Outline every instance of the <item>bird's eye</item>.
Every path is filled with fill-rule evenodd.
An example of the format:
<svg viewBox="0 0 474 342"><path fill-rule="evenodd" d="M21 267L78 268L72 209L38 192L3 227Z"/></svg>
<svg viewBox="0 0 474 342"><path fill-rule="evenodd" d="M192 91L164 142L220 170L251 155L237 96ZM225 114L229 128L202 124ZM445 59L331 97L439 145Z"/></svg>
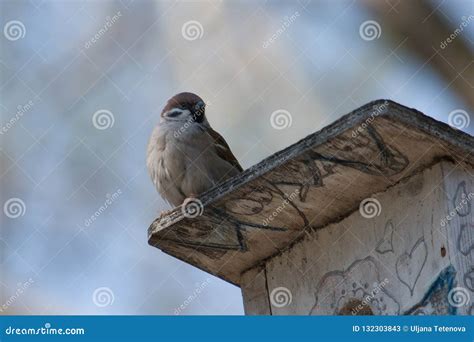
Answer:
<svg viewBox="0 0 474 342"><path fill-rule="evenodd" d="M176 117L180 115L181 113L182 115L182 111L180 110L174 110L166 114L166 116L171 117Z"/></svg>

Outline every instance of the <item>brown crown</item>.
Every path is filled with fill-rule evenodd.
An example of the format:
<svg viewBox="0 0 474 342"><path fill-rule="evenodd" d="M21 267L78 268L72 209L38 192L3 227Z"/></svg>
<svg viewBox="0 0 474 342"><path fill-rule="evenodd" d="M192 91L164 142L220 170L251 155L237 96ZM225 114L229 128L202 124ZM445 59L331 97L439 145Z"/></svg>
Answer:
<svg viewBox="0 0 474 342"><path fill-rule="evenodd" d="M168 100L166 105L162 111L161 115L162 114L168 111L173 108L184 108L188 109L192 111L195 107L195 105L199 102L204 102L199 96L193 93L187 92L183 92L174 96Z"/></svg>

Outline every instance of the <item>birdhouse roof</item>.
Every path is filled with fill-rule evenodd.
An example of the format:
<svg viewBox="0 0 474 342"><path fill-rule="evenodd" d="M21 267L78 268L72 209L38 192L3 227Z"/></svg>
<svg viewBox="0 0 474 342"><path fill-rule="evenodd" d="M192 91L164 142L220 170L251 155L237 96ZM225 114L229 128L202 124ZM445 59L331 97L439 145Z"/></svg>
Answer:
<svg viewBox="0 0 474 342"><path fill-rule="evenodd" d="M474 164L474 138L469 135L431 118L414 109L408 108L388 100L378 100L367 104L342 117L327 127L274 154L257 164L205 193L198 199L193 199L156 219L149 228L149 244L175 257L239 286L241 274L292 245L305 234L339 221L359 209L361 201L406 179L443 159L449 159L456 163Z"/></svg>

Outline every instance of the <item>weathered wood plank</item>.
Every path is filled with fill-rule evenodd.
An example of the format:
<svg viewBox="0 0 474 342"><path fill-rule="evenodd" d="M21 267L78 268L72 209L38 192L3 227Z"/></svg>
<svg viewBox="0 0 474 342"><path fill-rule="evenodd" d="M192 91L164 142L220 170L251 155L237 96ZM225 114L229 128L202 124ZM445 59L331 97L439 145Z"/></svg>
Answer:
<svg viewBox="0 0 474 342"><path fill-rule="evenodd" d="M379 215L369 218L363 216L359 210L341 221L314 232L288 250L266 262L268 287L269 291L278 287L288 288L292 295L292 302L286 306L272 309L273 314L290 314L307 315L369 313L368 308L374 314L385 314L394 315L406 313L421 302L437 278L450 264L449 258L441 252L448 244L446 235L438 229L433 229L433 224L439 223L445 210L444 193L442 187L442 173L440 163L382 192L372 196ZM357 303L367 301L365 307L357 309ZM418 314L423 310L428 311L426 304L418 309Z"/></svg>
<svg viewBox="0 0 474 342"><path fill-rule="evenodd" d="M356 211L360 202L372 194L385 191L390 187L437 163L444 157L474 165L471 153L474 149L473 138L425 116L418 112L389 101L380 100L369 104L347 115L324 129L277 153L239 175L202 195L203 214L195 218L186 218L181 208L177 208L169 214L156 220L149 229L149 243L168 253L237 285L241 284L242 273L287 248L311 231L316 230L338 221Z"/></svg>
<svg viewBox="0 0 474 342"><path fill-rule="evenodd" d="M267 287L267 282L265 268L256 267L242 274L242 284L241 286L244 303L244 310L247 315L272 315L269 299L269 295Z"/></svg>
<svg viewBox="0 0 474 342"><path fill-rule="evenodd" d="M473 211L474 201L474 169L468 165L461 163L443 163L444 188L446 204L443 217L439 223L443 232L448 237L449 243L447 247L450 261L454 266L456 270L456 278L455 285L457 289L451 293L452 300L459 305L458 309L459 313L464 314L474 315L474 215Z"/></svg>

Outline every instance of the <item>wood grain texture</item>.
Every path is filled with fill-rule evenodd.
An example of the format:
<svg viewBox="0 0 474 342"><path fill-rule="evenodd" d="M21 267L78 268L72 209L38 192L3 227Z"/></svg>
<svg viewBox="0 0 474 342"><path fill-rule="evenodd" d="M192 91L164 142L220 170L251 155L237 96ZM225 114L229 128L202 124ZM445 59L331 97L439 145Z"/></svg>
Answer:
<svg viewBox="0 0 474 342"><path fill-rule="evenodd" d="M272 315L334 315L338 314L411 315L434 315L473 314L474 234L472 207L474 199L474 168L468 164L449 161L442 161L383 191L371 196L380 204L378 214L368 218L357 211L340 221L324 228L310 233L300 241L281 253L265 261L258 269L264 269L266 277L266 291L260 295L268 297ZM271 305L276 302L272 297L276 289L285 289L291 299L283 305ZM253 304L246 301L260 302L263 298L243 297L246 307L252 308ZM252 281L248 275L242 282Z"/></svg>
<svg viewBox="0 0 474 342"><path fill-rule="evenodd" d="M396 315L405 313L422 301L428 289L443 270L450 265L449 257L441 257L441 248L447 245L447 238L443 232L438 229L433 229L433 223L440 223L444 210L444 193L442 187L442 171L439 163L382 192L372 195L380 204L379 215L369 218L363 216L358 210L339 222L312 233L286 251L265 263L269 292L278 287L287 288L292 294L292 303L283 307L271 308L274 315L335 315L348 310L346 304L366 301L374 315ZM348 313L359 313L355 306Z"/></svg>
<svg viewBox="0 0 474 342"><path fill-rule="evenodd" d="M203 214L195 218L185 218L179 206L168 214L155 220L149 228L149 243L165 252L236 285L241 285L241 274L280 253L311 233L343 219L357 210L361 201L375 193L382 192L434 165L444 158L473 165L474 138L425 116L421 113L390 101L380 100L368 104L343 117L324 129L273 155L258 164L202 195L200 199L204 206ZM404 283L405 295L411 295L420 280L408 279L404 266L414 257L424 257L430 242L420 236L410 236L411 246L405 246L403 258L398 262L399 276ZM380 233L384 238L373 246L382 256L393 255L389 222L384 222ZM362 263L365 268L375 267L372 259ZM345 253L357 255L356 251L350 249ZM319 252L312 248L312 253L316 256Z"/></svg>
<svg viewBox="0 0 474 342"><path fill-rule="evenodd" d="M464 314L474 315L474 207L474 169L463 163L442 163L444 191L446 204L444 215L440 224L449 241L447 248L450 261L456 270L455 286L459 288L457 292L458 300L463 300L463 297L467 295L469 299L469 305L460 305L458 308L459 313Z"/></svg>
<svg viewBox="0 0 474 342"><path fill-rule="evenodd" d="M269 300L269 296L265 268L257 267L242 274L242 283L241 288L244 301L244 310L247 315L272 315L271 306Z"/></svg>

